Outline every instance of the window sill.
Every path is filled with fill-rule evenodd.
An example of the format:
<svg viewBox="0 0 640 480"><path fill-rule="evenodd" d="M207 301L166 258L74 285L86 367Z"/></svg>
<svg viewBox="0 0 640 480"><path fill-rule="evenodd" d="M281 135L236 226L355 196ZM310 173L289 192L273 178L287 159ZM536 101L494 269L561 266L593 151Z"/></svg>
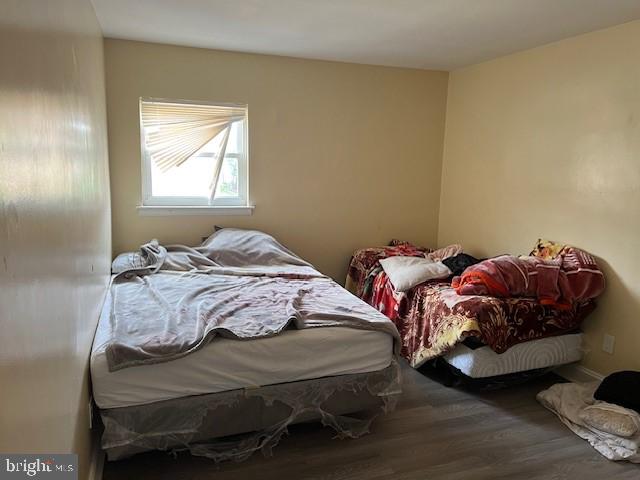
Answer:
<svg viewBox="0 0 640 480"><path fill-rule="evenodd" d="M145 216L164 216L185 215L236 216L247 216L252 215L255 206L137 206L138 215Z"/></svg>

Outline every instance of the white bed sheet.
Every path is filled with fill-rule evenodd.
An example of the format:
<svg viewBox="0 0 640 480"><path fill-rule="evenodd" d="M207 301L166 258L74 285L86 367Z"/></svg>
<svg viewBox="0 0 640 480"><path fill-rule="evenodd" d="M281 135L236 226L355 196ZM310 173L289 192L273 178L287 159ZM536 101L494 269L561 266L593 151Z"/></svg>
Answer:
<svg viewBox="0 0 640 480"><path fill-rule="evenodd" d="M540 339L522 343L515 345L502 354L498 354L486 346L473 350L463 344L459 344L450 352L443 357L445 361L459 370L466 375L473 378L482 378L562 365L578 361L583 357L582 333L577 333Z"/></svg>
<svg viewBox="0 0 640 480"><path fill-rule="evenodd" d="M385 333L340 327L315 328L300 330L288 330L274 337L244 341L216 337L210 344L187 356L168 362L127 368L109 373L105 352L106 342L109 338L109 320L111 300L109 293L104 305L93 345L90 364L94 398L99 408L114 408L131 406L194 395L219 392L329 376L371 372L383 369L390 365L392 358L392 338Z"/></svg>

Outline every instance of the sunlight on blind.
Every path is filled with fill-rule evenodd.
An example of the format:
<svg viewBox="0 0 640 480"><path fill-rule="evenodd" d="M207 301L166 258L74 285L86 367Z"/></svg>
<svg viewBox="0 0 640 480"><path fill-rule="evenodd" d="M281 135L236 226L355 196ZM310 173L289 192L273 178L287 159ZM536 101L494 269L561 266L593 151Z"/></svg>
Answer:
<svg viewBox="0 0 640 480"><path fill-rule="evenodd" d="M175 103L150 100L141 100L140 109L142 129L144 137L143 141L147 152L153 162L163 171L179 166L224 130L229 130L231 123L244 119L246 115L246 107L239 106L204 105L185 103ZM224 152L224 147L221 155L214 169L216 181L220 170L220 165Z"/></svg>

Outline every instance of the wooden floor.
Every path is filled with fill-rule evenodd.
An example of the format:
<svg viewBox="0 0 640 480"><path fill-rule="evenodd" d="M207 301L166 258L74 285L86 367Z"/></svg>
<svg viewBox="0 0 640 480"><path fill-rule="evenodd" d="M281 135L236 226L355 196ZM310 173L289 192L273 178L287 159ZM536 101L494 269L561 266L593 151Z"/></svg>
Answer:
<svg viewBox="0 0 640 480"><path fill-rule="evenodd" d="M314 425L295 426L275 450L272 458L264 458L260 453L243 463L228 462L218 465L209 460L182 454L176 458L164 453L150 453L117 462L106 462L103 480L178 479L182 480L291 479L344 480L349 479L422 479L426 480L489 479L581 479L640 479L640 466L608 461L560 423L553 414L541 407L535 400L535 393L558 381L558 377L550 375L521 386L498 391L480 393L448 388L407 367L404 371L404 393L396 411L375 421L371 434L356 440L332 440L332 430Z"/></svg>

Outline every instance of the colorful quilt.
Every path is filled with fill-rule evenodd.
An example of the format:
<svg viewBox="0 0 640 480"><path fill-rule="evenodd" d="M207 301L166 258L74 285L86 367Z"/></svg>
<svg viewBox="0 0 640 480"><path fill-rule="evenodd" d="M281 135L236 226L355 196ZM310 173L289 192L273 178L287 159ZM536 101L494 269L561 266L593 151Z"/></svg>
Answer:
<svg viewBox="0 0 640 480"><path fill-rule="evenodd" d="M406 292L396 292L379 264L378 259L393 255L404 255L425 256L431 252L427 249L403 244L403 253L398 253L394 246L360 250L352 258L347 286L352 292L387 316L396 324L402 339L402 354L415 369L426 361L444 354L458 343L471 336L475 337L498 353L502 353L515 344L546 337L568 333L577 329L582 321L596 306L593 302L579 303L569 310L561 310L542 305L532 298L502 298L472 295L458 295L450 284L436 281L422 284Z"/></svg>

